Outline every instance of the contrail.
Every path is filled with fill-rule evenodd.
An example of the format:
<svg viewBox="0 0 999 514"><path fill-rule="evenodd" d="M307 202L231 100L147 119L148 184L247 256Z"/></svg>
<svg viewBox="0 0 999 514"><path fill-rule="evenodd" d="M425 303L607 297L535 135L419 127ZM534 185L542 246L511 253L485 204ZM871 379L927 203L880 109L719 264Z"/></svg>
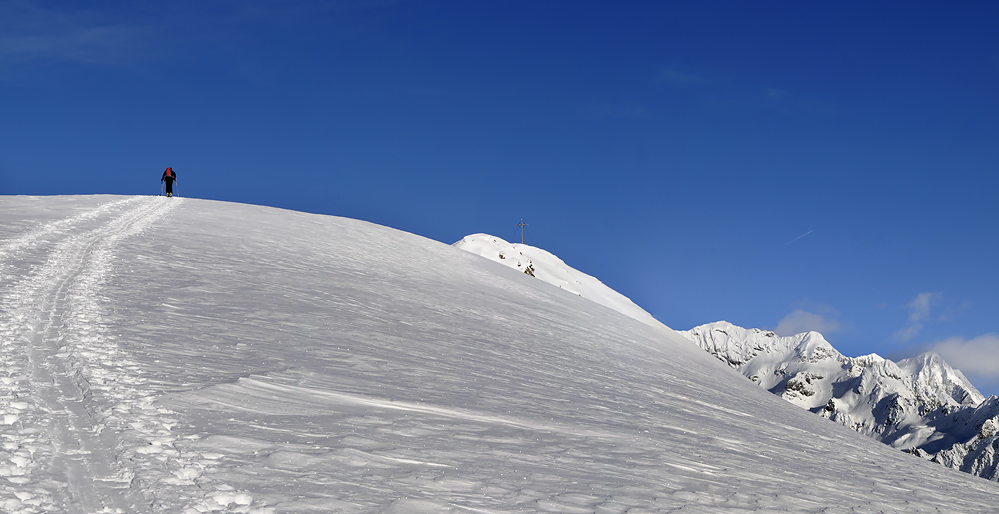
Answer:
<svg viewBox="0 0 999 514"><path fill-rule="evenodd" d="M814 230L811 230L786 243L785 242L785 246L794 242L814 232Z"/></svg>

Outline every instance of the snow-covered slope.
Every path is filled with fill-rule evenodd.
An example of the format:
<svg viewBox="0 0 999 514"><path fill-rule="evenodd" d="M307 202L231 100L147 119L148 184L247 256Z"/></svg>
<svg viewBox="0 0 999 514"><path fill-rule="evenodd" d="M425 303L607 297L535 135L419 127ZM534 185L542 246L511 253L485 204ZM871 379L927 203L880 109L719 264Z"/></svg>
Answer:
<svg viewBox="0 0 999 514"><path fill-rule="evenodd" d="M667 328L647 324L445 244L364 222L244 205L176 198L100 197L0 197L0 511L7 513L388 512L734 512L769 511L822 512L992 512L999 501L998 486L905 454L798 409L764 391Z"/></svg>
<svg viewBox="0 0 999 514"><path fill-rule="evenodd" d="M936 354L928 353L896 363L874 354L855 358L845 357L837 351L816 331L788 337L777 336L774 332L757 329L745 329L723 321L700 326L681 334L764 388L792 403L840 423L892 446L992 480L999 480L996 467L999 444L995 427L999 427L999 409L993 396L986 401L979 391L958 371L951 367Z"/></svg>
<svg viewBox="0 0 999 514"><path fill-rule="evenodd" d="M653 326L663 325L643 309L636 305L628 298L607 286L597 279L569 266L556 256L548 251L524 244L509 243L501 238L481 233L467 236L453 244L453 246L500 263L546 282L564 290L595 302Z"/></svg>

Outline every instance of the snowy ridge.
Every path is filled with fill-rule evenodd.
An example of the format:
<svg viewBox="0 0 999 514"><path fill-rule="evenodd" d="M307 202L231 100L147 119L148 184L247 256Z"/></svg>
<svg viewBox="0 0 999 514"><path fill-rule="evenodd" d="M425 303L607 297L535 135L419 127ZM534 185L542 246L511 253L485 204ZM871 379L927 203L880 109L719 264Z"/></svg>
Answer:
<svg viewBox="0 0 999 514"><path fill-rule="evenodd" d="M663 326L660 322L625 296L612 289L593 277L569 266L553 254L542 249L523 244L510 243L498 237L480 233L466 236L452 245L453 246L502 264L553 285L557 287L615 310L652 326Z"/></svg>
<svg viewBox="0 0 999 514"><path fill-rule="evenodd" d="M907 455L796 408L758 388L669 328L643 323L449 245L361 221L238 204L177 198L88 196L84 197L0 197L0 247L11 241L0 281L0 512L17 514L58 513L494 513L757 512L993 512L999 498L996 485Z"/></svg>
<svg viewBox="0 0 999 514"><path fill-rule="evenodd" d="M916 455L971 474L995 480L999 477L999 419L999 397L990 396L974 409L965 409L952 413L950 430L938 441L924 449L917 448L908 451Z"/></svg>
<svg viewBox="0 0 999 514"><path fill-rule="evenodd" d="M841 355L816 331L785 337L761 329L745 329L723 321L697 327L681 334L764 388L792 403L900 449L991 480L999 480L996 468L997 440L994 427L999 426L999 410L995 396L985 399L965 377L936 354L928 353L896 363L874 354L853 358Z"/></svg>

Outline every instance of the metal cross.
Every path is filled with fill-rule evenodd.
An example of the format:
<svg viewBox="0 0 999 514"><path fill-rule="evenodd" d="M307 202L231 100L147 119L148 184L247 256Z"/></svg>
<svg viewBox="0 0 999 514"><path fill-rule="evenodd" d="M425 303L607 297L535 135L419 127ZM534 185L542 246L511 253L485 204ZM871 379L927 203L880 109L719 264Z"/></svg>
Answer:
<svg viewBox="0 0 999 514"><path fill-rule="evenodd" d="M524 221L522 217L520 221L516 226L520 227L521 233L521 242L523 245L524 241L524 227L528 226L528 224L524 222Z"/></svg>

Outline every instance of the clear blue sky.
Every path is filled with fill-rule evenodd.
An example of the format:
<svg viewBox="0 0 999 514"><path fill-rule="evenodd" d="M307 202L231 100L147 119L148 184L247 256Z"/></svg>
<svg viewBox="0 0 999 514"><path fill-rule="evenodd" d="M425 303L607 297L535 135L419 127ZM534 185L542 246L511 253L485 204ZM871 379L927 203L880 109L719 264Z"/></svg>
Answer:
<svg viewBox="0 0 999 514"><path fill-rule="evenodd" d="M520 217L528 221L527 242L551 251L635 300L665 323L679 330L722 319L747 327L818 329L843 353L900 356L935 347L988 393L999 392L999 231L999 2L601 2L330 1L53 2L0 0L0 194L158 194L162 169L174 167L183 196L251 203L364 219L450 243L469 233L485 232L516 241Z"/></svg>

